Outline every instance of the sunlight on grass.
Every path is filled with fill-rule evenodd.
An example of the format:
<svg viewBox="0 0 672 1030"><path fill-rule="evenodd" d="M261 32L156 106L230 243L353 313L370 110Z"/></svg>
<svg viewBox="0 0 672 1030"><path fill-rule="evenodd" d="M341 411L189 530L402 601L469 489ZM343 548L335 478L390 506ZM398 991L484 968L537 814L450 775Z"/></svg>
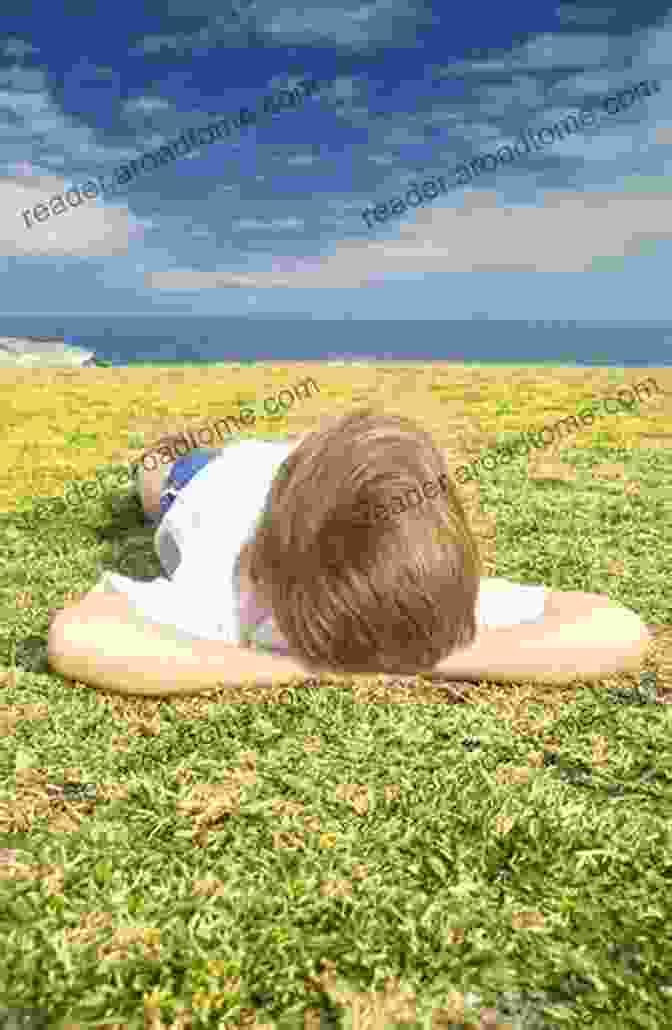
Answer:
<svg viewBox="0 0 672 1030"><path fill-rule="evenodd" d="M506 369L424 368L305 366L1 371L0 395L5 421L5 459L0 484L0 545L3 557L0 633L0 999L7 1010L29 1010L25 1026L88 1027L161 1030L223 1026L302 1028L491 1027L618 1030L672 1025L671 775L672 660L670 494L672 426L665 407L672 377L667 369ZM641 672L567 686L432 682L430 678L340 677L263 689L253 685L170 701L115 696L61 679L45 663L49 614L91 588L105 567L146 579L161 573L136 497L126 488L39 523L30 514L35 497L60 496L69 480L92 478L97 469L129 462L163 433L235 412L239 401L259 400L312 373L321 391L291 409L286 420L258 420L257 435L304 433L323 418L363 405L411 416L431 432L455 469L510 436L553 424L585 403L653 374L663 391L632 413L621 412L459 487L476 530L488 575L608 595L640 613L655 636Z"/></svg>

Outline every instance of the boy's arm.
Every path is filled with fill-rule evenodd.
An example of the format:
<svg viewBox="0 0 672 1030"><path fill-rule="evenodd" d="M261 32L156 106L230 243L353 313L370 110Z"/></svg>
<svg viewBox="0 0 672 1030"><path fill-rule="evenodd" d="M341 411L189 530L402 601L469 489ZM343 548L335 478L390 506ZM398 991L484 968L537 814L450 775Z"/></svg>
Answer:
<svg viewBox="0 0 672 1030"><path fill-rule="evenodd" d="M269 685L316 677L320 674L287 657L259 654L239 646L222 642L192 639L167 626L148 620L137 613L123 594L93 590L79 603L59 611L51 623L48 638L48 660L51 668L65 677L122 694L162 697L194 695L214 687L248 685Z"/></svg>
<svg viewBox="0 0 672 1030"><path fill-rule="evenodd" d="M299 444L311 433L295 434L288 434L286 437L286 442L293 444L295 449Z"/></svg>
<svg viewBox="0 0 672 1030"><path fill-rule="evenodd" d="M195 695L214 686L269 685L317 677L322 674L341 675L337 670L310 668L289 657L260 654L235 645L180 637L178 632L137 615L124 595L93 590L78 604L58 612L49 629L48 656L50 667L67 678L125 694L163 697ZM428 675L460 680L531 681L565 684L577 679L594 679L637 668L651 637L637 614L596 595L567 592L550 592L542 622L501 629L481 631L472 645L443 659Z"/></svg>
<svg viewBox="0 0 672 1030"><path fill-rule="evenodd" d="M437 664L430 675L438 674L455 680L524 681L565 684L577 679L590 680L637 668L651 638L643 622L635 612L616 604L604 596L578 592L550 591L541 621L511 627L480 631L472 645L454 653Z"/></svg>

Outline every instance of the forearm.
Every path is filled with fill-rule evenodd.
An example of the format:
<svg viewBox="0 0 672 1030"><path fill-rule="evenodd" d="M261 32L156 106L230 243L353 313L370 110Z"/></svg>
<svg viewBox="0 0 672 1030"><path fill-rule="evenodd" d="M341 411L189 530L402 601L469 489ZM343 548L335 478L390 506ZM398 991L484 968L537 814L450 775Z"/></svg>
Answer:
<svg viewBox="0 0 672 1030"><path fill-rule="evenodd" d="M292 658L265 655L234 645L180 637L174 630L139 616L123 595L92 591L83 601L58 613L49 631L48 650L49 665L63 676L123 694L151 696L188 696L211 688L249 684L270 685L332 674L334 670L309 668ZM605 607L572 617L548 615L541 623L480 632L472 645L447 657L431 670L431 674L458 680L531 681L565 684L577 679L599 679L614 673L637 669L651 637L637 615L625 608Z"/></svg>
<svg viewBox="0 0 672 1030"><path fill-rule="evenodd" d="M244 648L219 642L183 638L169 627L145 619L136 613L125 597L117 593L89 594L81 604L58 613L49 631L48 660L52 669L67 678L121 694L162 697L195 695L211 688L241 686L247 684L264 686L310 678L318 675L290 658L260 654Z"/></svg>
<svg viewBox="0 0 672 1030"><path fill-rule="evenodd" d="M501 629L481 631L472 646L454 653L438 664L432 672L453 679L487 681L530 681L565 684L577 679L590 680L637 668L650 640L647 630L637 615L626 608L603 607L590 614L578 615L570 621L561 616L544 618L542 622Z"/></svg>

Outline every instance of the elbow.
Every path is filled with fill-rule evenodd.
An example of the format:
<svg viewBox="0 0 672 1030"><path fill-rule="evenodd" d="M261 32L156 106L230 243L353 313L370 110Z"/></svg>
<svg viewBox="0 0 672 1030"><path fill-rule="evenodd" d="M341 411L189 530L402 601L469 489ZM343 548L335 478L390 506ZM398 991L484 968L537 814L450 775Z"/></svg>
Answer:
<svg viewBox="0 0 672 1030"><path fill-rule="evenodd" d="M68 636L67 631L67 609L59 611L53 618L48 631L47 642L47 659L49 667L55 672L66 675L64 663L67 659L68 650L67 645Z"/></svg>
<svg viewBox="0 0 672 1030"><path fill-rule="evenodd" d="M626 608L618 608L619 614L619 623L616 637L622 649L624 657L623 669L633 669L638 666L648 649L653 637L643 621L636 612Z"/></svg>
<svg viewBox="0 0 672 1030"><path fill-rule="evenodd" d="M653 639L651 634L642 620L637 617L637 622L635 644L639 660L645 655Z"/></svg>
<svg viewBox="0 0 672 1030"><path fill-rule="evenodd" d="M641 642L642 654L647 650L653 639L652 635L642 620L638 618L639 628L639 637Z"/></svg>
<svg viewBox="0 0 672 1030"><path fill-rule="evenodd" d="M82 630L87 625L72 614L76 609L76 605L59 611L54 617L49 627L47 639L47 659L49 667L55 672L69 679L80 678L82 659L86 659L87 640L82 634Z"/></svg>
<svg viewBox="0 0 672 1030"><path fill-rule="evenodd" d="M586 639L592 638L594 645L593 654L595 658L593 675L588 678L596 678L623 673L636 673L651 642L652 637L644 622L637 613L625 607L601 598L586 623ZM594 664L591 657L590 664Z"/></svg>

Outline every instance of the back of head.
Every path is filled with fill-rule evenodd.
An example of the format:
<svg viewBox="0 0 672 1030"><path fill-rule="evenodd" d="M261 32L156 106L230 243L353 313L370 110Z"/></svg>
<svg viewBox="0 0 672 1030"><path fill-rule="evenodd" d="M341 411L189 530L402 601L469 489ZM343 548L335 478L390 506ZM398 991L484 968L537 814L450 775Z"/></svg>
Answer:
<svg viewBox="0 0 672 1030"><path fill-rule="evenodd" d="M456 648L468 646L476 635L475 612L481 569L477 545L442 455L428 434L408 418L362 410L331 421L304 439L282 465L269 491L258 530L241 554L251 581L272 609L274 619L293 653L308 665L352 673L379 672L406 674L428 671ZM395 515L387 515L392 497L417 496L428 481L441 483L441 490L409 508L391 506ZM362 521L363 505L375 516Z"/></svg>

